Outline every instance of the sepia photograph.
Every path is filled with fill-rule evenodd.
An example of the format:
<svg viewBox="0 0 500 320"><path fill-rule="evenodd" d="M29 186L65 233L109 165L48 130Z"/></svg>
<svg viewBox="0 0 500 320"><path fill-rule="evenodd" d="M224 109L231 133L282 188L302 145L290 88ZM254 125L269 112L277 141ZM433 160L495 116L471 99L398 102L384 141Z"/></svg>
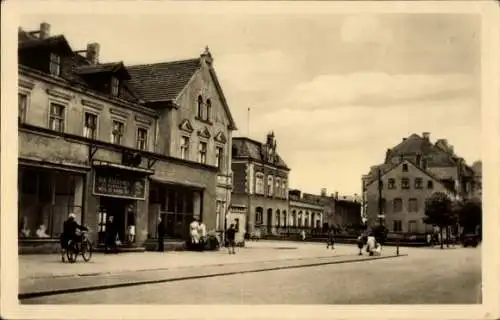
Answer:
<svg viewBox="0 0 500 320"><path fill-rule="evenodd" d="M298 306L315 305L432 305L481 306L485 301L485 247L487 222L483 210L483 163L494 163L491 154L483 151L495 145L485 139L485 112L492 107L485 98L485 33L488 26L480 10L367 11L354 2L350 11L327 9L279 11L276 6L291 7L285 1L271 6L256 4L252 10L218 8L215 2L196 9L187 5L170 10L104 10L100 14L84 11L19 10L16 24L9 27L10 50L17 61L12 67L10 113L11 131L2 130L2 174L9 169L14 180L8 182L12 198L8 225L2 220L2 231L16 232L7 242L17 260L16 296L20 307L87 305L144 305L149 306L204 305ZM17 149L7 170L3 158L7 141ZM17 99L17 125L13 105ZM2 120L7 116L2 102Z"/></svg>

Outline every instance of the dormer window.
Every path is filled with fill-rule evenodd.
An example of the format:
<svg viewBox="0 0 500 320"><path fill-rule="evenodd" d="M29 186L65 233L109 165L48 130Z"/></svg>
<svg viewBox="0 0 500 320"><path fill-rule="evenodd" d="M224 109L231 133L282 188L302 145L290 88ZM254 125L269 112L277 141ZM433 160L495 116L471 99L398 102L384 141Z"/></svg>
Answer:
<svg viewBox="0 0 500 320"><path fill-rule="evenodd" d="M60 56L54 53L51 53L50 55L50 59L49 70L50 74L54 75L55 76L59 76L60 74Z"/></svg>
<svg viewBox="0 0 500 320"><path fill-rule="evenodd" d="M116 97L119 95L119 89L120 83L118 78L114 77L112 77L111 80L111 94Z"/></svg>

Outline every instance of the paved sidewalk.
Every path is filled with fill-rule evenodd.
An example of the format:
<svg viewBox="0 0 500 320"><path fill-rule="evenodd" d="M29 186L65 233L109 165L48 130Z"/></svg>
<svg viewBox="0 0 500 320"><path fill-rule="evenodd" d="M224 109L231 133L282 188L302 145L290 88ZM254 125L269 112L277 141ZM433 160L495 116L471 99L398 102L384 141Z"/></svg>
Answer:
<svg viewBox="0 0 500 320"><path fill-rule="evenodd" d="M77 263L72 264L66 263L61 263L60 255L19 255L19 280L26 279L53 278L66 276L107 274L131 271L141 271L159 269L165 269L235 264L257 262L291 260L339 256L352 256L357 254L357 248L352 245L337 245L335 250L327 250L325 244L315 243L299 243L276 241L260 241L256 242L248 242L246 247L237 249L237 255L229 255L225 249L214 252L150 252L126 253L105 255L100 253L94 253L91 260L86 263L79 257Z"/></svg>

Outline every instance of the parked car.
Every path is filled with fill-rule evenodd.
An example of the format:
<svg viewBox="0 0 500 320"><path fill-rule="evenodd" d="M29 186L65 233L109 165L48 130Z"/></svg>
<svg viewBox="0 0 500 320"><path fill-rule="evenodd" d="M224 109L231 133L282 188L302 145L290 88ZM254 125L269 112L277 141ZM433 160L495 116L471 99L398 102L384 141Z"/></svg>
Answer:
<svg viewBox="0 0 500 320"><path fill-rule="evenodd" d="M472 246L473 247L477 247L480 242L479 237L477 234L473 233L464 233L466 234L462 234L462 238L461 240L464 247Z"/></svg>

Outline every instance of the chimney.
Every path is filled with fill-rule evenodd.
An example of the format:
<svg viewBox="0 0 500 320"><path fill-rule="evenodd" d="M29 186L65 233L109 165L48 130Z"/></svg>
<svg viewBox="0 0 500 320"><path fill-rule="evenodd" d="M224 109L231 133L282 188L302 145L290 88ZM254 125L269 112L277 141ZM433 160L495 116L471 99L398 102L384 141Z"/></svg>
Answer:
<svg viewBox="0 0 500 320"><path fill-rule="evenodd" d="M326 197L327 193L327 189L326 188L322 188L321 191L321 195L322 197Z"/></svg>
<svg viewBox="0 0 500 320"><path fill-rule="evenodd" d="M86 55L86 59L92 64L97 64L99 63L99 59L100 45L97 43L89 43L87 46Z"/></svg>
<svg viewBox="0 0 500 320"><path fill-rule="evenodd" d="M335 198L337 201L338 197L338 193L336 190L335 194Z"/></svg>
<svg viewBox="0 0 500 320"><path fill-rule="evenodd" d="M423 132L422 135L423 138L429 141L430 139L430 133L428 132Z"/></svg>
<svg viewBox="0 0 500 320"><path fill-rule="evenodd" d="M41 39L45 39L50 37L50 24L46 23L47 22L43 22L40 24L39 37Z"/></svg>

